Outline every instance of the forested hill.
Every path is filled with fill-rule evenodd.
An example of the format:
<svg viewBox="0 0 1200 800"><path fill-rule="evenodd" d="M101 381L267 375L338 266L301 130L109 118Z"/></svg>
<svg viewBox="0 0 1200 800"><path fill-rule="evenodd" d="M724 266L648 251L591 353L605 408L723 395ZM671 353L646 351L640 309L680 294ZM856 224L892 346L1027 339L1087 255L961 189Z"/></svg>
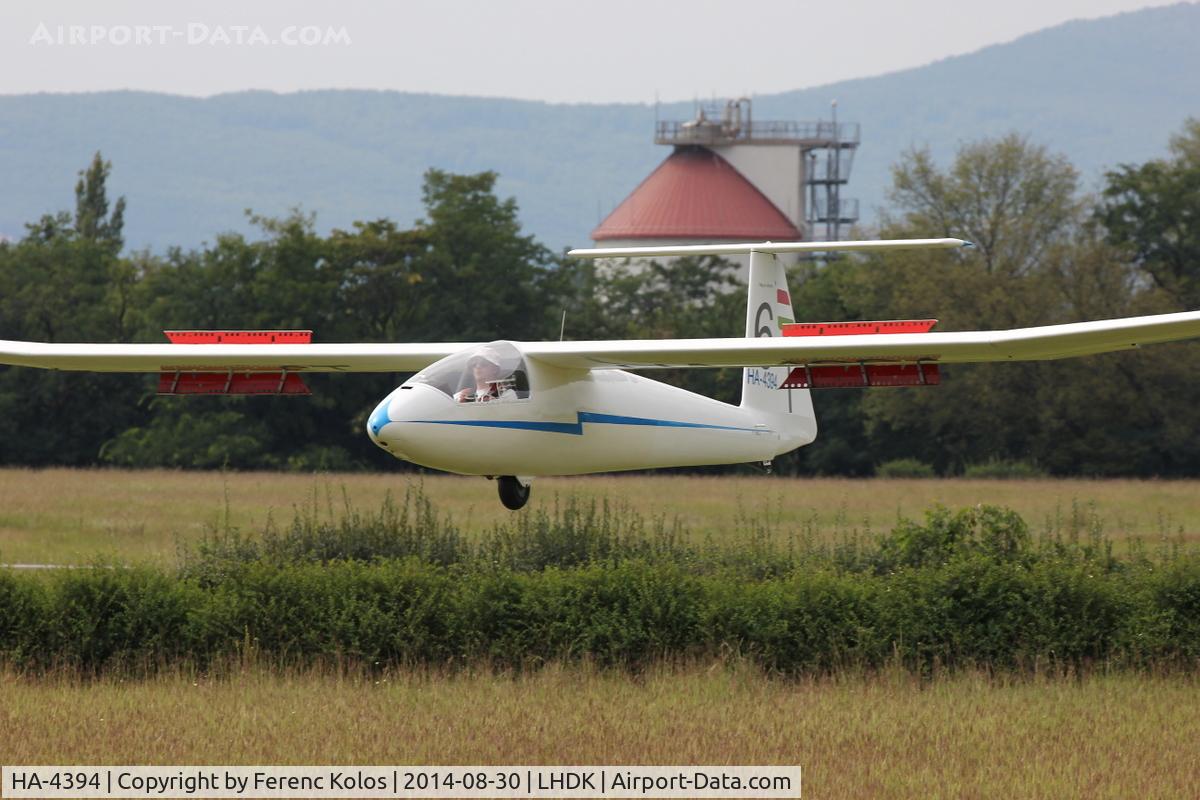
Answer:
<svg viewBox="0 0 1200 800"><path fill-rule="evenodd" d="M499 193L517 197L526 230L552 246L583 243L594 224L666 154L652 143L652 105L555 105L521 101L362 91L321 91L284 95L250 91L201 99L135 92L0 97L0 234L18 238L25 223L68 205L77 170L99 149L114 163L111 191L129 197L125 239L131 247L194 246L225 230L247 230L244 208L275 216L296 205L318 213L318 228L345 227L355 220L387 217L405 224L421 215L420 176L430 166L461 173L494 170L500 173ZM862 122L863 137L850 194L862 198L865 217L882 203L891 165L908 146L928 144L939 162L948 163L958 143L1017 130L1067 155L1089 181L1117 163L1142 161L1163 153L1167 136L1189 116L1200 115L1200 5L1184 4L1055 27L971 54L892 74L755 98L757 118L812 119L828 114L829 100L837 98L842 118ZM795 85L805 84L803 41L797 41ZM690 103L662 106L666 119L690 116ZM846 59L854 60L852 31L841 31L847 42Z"/></svg>

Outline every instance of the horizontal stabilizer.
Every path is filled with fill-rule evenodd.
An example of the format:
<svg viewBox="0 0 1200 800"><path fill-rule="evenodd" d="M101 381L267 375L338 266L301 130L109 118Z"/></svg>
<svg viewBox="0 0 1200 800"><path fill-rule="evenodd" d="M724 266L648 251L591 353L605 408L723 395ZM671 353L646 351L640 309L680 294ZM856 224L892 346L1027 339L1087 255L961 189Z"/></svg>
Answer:
<svg viewBox="0 0 1200 800"><path fill-rule="evenodd" d="M743 255L755 252L776 254L844 251L866 251L916 249L940 249L970 247L972 243L954 238L934 239L873 240L851 241L801 242L774 242L626 247L574 249L568 252L569 256L585 258L634 257L669 257L703 255Z"/></svg>

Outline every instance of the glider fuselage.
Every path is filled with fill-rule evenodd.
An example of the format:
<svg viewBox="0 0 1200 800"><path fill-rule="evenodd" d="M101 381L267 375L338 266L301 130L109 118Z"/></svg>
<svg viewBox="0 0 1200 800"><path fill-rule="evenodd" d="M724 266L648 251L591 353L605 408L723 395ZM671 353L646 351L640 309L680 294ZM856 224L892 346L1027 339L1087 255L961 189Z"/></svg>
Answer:
<svg viewBox="0 0 1200 800"><path fill-rule="evenodd" d="M817 426L812 415L783 415L732 405L618 369L577 370L558 368L529 359L521 361L522 390L481 402L455 398L459 383L430 380L426 373L438 373L438 363L419 373L385 398L370 417L366 430L376 444L398 458L440 470L469 475L515 475L531 477L667 467L766 461L814 440Z"/></svg>

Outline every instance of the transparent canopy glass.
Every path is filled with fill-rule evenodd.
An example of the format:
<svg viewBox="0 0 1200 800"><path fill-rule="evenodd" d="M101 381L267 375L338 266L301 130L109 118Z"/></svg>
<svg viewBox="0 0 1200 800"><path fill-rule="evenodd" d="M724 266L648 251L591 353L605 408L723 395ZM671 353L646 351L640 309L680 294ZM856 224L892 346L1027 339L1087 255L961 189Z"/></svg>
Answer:
<svg viewBox="0 0 1200 800"><path fill-rule="evenodd" d="M454 354L433 364L412 378L409 382L426 384L462 402L476 402L493 399L502 400L525 399L529 394L528 378L522 354L511 342L496 341Z"/></svg>

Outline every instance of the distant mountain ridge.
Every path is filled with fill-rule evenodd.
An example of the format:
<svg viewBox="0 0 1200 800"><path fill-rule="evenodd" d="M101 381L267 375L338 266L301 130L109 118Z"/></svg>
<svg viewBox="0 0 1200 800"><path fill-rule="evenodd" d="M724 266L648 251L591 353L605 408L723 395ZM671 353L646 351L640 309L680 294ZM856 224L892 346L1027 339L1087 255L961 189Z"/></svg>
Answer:
<svg viewBox="0 0 1200 800"><path fill-rule="evenodd" d="M98 149L115 165L109 188L128 197L126 236L129 247L194 246L228 230L248 230L243 210L279 216L295 205L317 214L318 228L347 227L355 220L388 217L407 225L421 216L420 175L430 166L461 172L497 170L502 194L516 196L526 230L553 247L584 244L597 221L628 194L670 151L652 143L655 107L636 104L577 105L357 90L331 90L294 93L243 92L200 98L127 91L84 94L0 96L0 233L16 239L40 214L70 207L76 174ZM1106 168L1159 156L1187 116L1200 116L1200 6L1188 3L1091 20L1070 22L972 53L881 76L754 98L755 119L827 119L830 101L837 98L840 118L862 123L862 140L847 196L859 196L866 219L884 202L891 164L910 146L928 146L940 161L949 161L959 143L1018 131L1070 158L1093 187ZM672 103L657 109L665 120L691 117L691 103ZM797 54L797 83L802 83L802 55Z"/></svg>

